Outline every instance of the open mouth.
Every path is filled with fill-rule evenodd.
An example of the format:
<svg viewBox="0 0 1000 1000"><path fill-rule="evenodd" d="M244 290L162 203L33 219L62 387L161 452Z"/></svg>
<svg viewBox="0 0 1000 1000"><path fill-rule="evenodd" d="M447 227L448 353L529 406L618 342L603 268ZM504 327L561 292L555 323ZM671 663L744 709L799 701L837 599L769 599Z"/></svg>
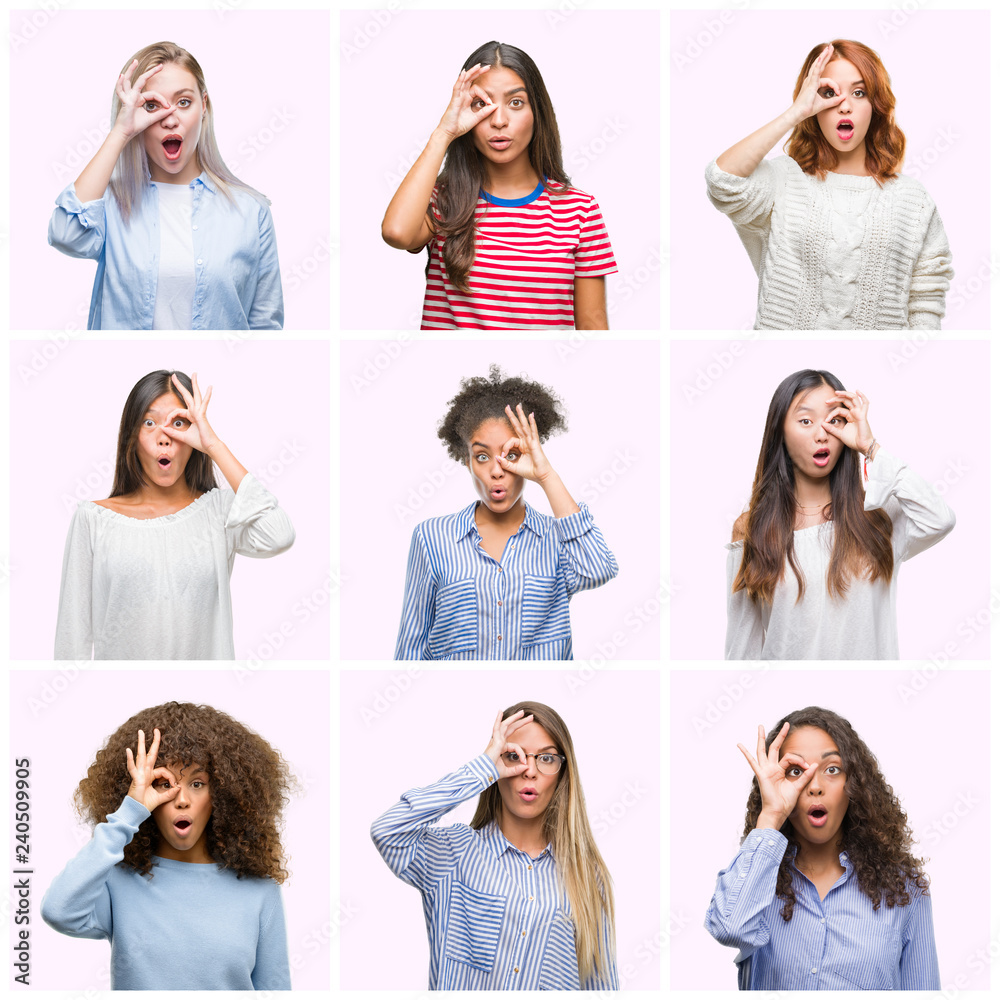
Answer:
<svg viewBox="0 0 1000 1000"><path fill-rule="evenodd" d="M809 808L806 814L811 825L818 828L823 826L827 820L827 810L825 806L815 805Z"/></svg>
<svg viewBox="0 0 1000 1000"><path fill-rule="evenodd" d="M174 829L182 836L187 834L191 827L191 820L184 818L175 821L174 825Z"/></svg>
<svg viewBox="0 0 1000 1000"><path fill-rule="evenodd" d="M824 467L828 464L830 457L830 450L825 448L823 449L819 449L813 456L814 463L819 467Z"/></svg>
<svg viewBox="0 0 1000 1000"><path fill-rule="evenodd" d="M161 468L165 469L169 467L171 463L170 459L166 457L162 457L158 459L158 463Z"/></svg>
<svg viewBox="0 0 1000 1000"><path fill-rule="evenodd" d="M502 501L505 497L507 492L505 488L496 486L491 489L490 494L491 498L495 501Z"/></svg>
<svg viewBox="0 0 1000 1000"><path fill-rule="evenodd" d="M518 792L519 797L525 802L532 803L538 799L538 793L532 788L525 788Z"/></svg>
<svg viewBox="0 0 1000 1000"><path fill-rule="evenodd" d="M847 141L853 137L854 131L853 123L849 120L840 120L837 127L838 136L842 141Z"/></svg>
<svg viewBox="0 0 1000 1000"><path fill-rule="evenodd" d="M182 145L182 141L179 137L171 136L161 142L168 160L175 160L179 159Z"/></svg>

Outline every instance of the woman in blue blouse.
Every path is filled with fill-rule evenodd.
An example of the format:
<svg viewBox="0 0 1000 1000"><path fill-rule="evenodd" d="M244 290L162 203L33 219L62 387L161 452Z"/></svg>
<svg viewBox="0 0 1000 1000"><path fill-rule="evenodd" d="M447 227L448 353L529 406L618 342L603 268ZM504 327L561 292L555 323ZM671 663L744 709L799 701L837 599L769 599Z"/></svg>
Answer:
<svg viewBox="0 0 1000 1000"><path fill-rule="evenodd" d="M829 710L811 707L786 715L766 737L760 725L756 759L739 744L755 775L748 804L742 847L730 866L719 874L715 892L705 926L720 943L740 949L736 957L740 990L927 990L940 988L928 880L911 850L912 838L904 811L880 771L877 760L847 720Z"/></svg>
<svg viewBox="0 0 1000 1000"><path fill-rule="evenodd" d="M497 714L484 754L432 785L410 791L372 825L370 835L390 870L423 893L430 952L429 990L618 990L614 935L614 910L611 877L593 839L570 734L563 719L547 705L523 701ZM471 825L435 826L454 805L478 795L479 801Z"/></svg>
<svg viewBox="0 0 1000 1000"><path fill-rule="evenodd" d="M168 41L142 48L120 73L113 96L110 134L74 183L59 195L49 228L49 243L70 256L98 261L88 324L89 329L282 330L283 303L275 236L267 199L236 178L222 160L214 135L214 116L201 67L189 52Z"/></svg>
<svg viewBox="0 0 1000 1000"><path fill-rule="evenodd" d="M566 429L559 400L546 387L519 377L506 378L494 364L488 378L465 378L438 432L453 458L468 468L478 500L457 514L428 520L415 527L408 560L403 608L394 659L573 659L568 599L575 593L600 586L617 575L618 566L585 505L577 505L540 447L553 432ZM551 507L553 517L542 516L523 500L524 481L539 483Z"/></svg>

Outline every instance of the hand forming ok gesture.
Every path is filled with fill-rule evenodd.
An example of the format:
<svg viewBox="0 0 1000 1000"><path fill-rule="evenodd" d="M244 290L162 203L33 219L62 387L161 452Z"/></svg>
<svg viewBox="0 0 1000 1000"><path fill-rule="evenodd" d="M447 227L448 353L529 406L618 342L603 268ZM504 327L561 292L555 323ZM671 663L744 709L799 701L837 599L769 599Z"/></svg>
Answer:
<svg viewBox="0 0 1000 1000"><path fill-rule="evenodd" d="M127 140L142 132L151 125L169 116L175 110L165 98L154 90L147 91L143 89L150 78L162 69L161 65L154 66L129 83L128 76L134 72L138 65L138 61L134 59L129 68L119 76L115 89L116 94L122 103L113 126ZM151 111L147 111L146 104L154 101L159 107Z"/></svg>
<svg viewBox="0 0 1000 1000"><path fill-rule="evenodd" d="M502 718L502 711L498 712L494 724L491 740L484 752L494 761L501 778L512 777L522 773L528 769L527 759L522 748L515 742L511 742L509 738L513 733L534 720L532 715L525 716L522 709L505 719ZM512 765L505 758L508 753L516 754L520 762Z"/></svg>
<svg viewBox="0 0 1000 1000"><path fill-rule="evenodd" d="M148 753L145 748L145 739L143 730L138 731L137 753L134 759L131 748L126 748L127 768L132 779L128 795L145 806L151 813L159 806L175 797L178 793L180 786L175 784L173 775L167 768L155 766L160 742L160 731L154 728L154 737ZM160 779L166 780L169 785L165 788L155 788L155 782Z"/></svg>
<svg viewBox="0 0 1000 1000"><path fill-rule="evenodd" d="M438 127L454 139L469 131L494 112L497 107L483 91L473 81L485 74L492 67L480 64L461 72L454 86L451 100L440 122ZM483 106L477 109L474 105L481 101Z"/></svg>
<svg viewBox="0 0 1000 1000"><path fill-rule="evenodd" d="M184 387L175 373L172 377L173 384L180 393L186 405L172 410L164 423L163 430L170 438L189 445L200 452L207 452L218 440L207 419L207 409L213 388L209 386L203 396L199 387L196 372L191 375L193 395ZM179 418L186 421L190 425L185 428L174 427L173 422Z"/></svg>
<svg viewBox="0 0 1000 1000"><path fill-rule="evenodd" d="M830 61L834 53L833 44L828 44L814 61L804 79L793 106L800 122L838 104L843 98L838 84L830 78L822 76L822 71Z"/></svg>
<svg viewBox="0 0 1000 1000"><path fill-rule="evenodd" d="M522 405L518 402L515 413L509 405L505 408L508 419L514 431L514 435L505 442L498 460L503 469L524 478L541 484L551 474L552 468L542 450L533 412L526 417ZM508 456L515 452L518 457L512 461Z"/></svg>
<svg viewBox="0 0 1000 1000"><path fill-rule="evenodd" d="M829 403L841 404L829 413L824 422L825 428L846 446L865 455L875 442L867 417L869 406L869 399L859 391L835 390L833 396L825 401Z"/></svg>
<svg viewBox="0 0 1000 1000"><path fill-rule="evenodd" d="M779 757L780 748L790 728L787 721L773 740L769 749L766 747L764 726L760 725L758 731L757 758L753 757L742 744L738 746L756 775L761 794L762 803L758 827L765 826L779 829L793 810L801 793L807 786L819 764L807 764L803 758L795 754L786 754L783 758ZM787 771L794 766L803 772L794 779L788 777Z"/></svg>

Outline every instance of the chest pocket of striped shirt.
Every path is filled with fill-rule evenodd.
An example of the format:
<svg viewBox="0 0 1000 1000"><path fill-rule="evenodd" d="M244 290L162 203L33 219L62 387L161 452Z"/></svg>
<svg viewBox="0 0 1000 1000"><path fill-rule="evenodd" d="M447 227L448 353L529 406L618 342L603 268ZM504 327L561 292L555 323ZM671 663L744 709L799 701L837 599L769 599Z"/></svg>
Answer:
<svg viewBox="0 0 1000 1000"><path fill-rule="evenodd" d="M446 658L457 653L475 650L477 643L478 608L475 580L460 581L440 588L436 596L434 610L434 620L428 635L427 644L430 657L436 659Z"/></svg>
<svg viewBox="0 0 1000 1000"><path fill-rule="evenodd" d="M892 990L901 959L902 941L899 932L892 927L867 920L851 920L841 922L841 927L830 928L843 933L828 933L827 952L831 975L842 981L844 989L880 990Z"/></svg>
<svg viewBox="0 0 1000 1000"><path fill-rule="evenodd" d="M463 963L483 972L492 971L496 958L500 933L507 901L506 897L484 893L456 881L451 884L447 914L447 925L444 947L445 955L448 959Z"/></svg>
<svg viewBox="0 0 1000 1000"><path fill-rule="evenodd" d="M577 971L577 957L575 945L575 927L569 915L557 909L550 926L549 934L544 951L538 986L539 990L580 990L581 986Z"/></svg>
<svg viewBox="0 0 1000 1000"><path fill-rule="evenodd" d="M527 646L547 642L569 639L571 635L571 628L568 603L562 592L562 581L556 577L526 576L523 584L521 616L521 646Z"/></svg>

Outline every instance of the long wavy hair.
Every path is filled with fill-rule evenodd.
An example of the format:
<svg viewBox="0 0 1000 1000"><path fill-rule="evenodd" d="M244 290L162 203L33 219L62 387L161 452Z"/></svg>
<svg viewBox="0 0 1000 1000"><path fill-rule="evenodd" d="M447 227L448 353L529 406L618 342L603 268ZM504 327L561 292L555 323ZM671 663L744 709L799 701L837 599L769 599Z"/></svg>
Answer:
<svg viewBox="0 0 1000 1000"><path fill-rule="evenodd" d="M786 377L774 392L768 411L748 510L734 524L733 541L743 541L743 557L733 585L733 593L744 589L754 602L772 603L777 585L784 579L786 562L791 568L798 586L797 604L806 586L794 552L794 528L796 507L794 466L785 444L784 425L789 408L800 393L825 385L834 390L844 390L844 384L827 370L801 370ZM834 542L827 577L827 590L832 598L845 598L853 578L865 576L872 582L891 582L894 563L891 520L883 509L864 511L864 492L858 458L845 446L828 478L833 498L823 512L827 521L834 521Z"/></svg>
<svg viewBox="0 0 1000 1000"><path fill-rule="evenodd" d="M177 398L180 408L186 404L170 378L175 374L188 392L193 394L193 386L189 375L178 371L159 370L150 373L139 380L130 392L123 409L118 438L114 479L110 497L125 496L135 493L147 484L138 455L137 441L141 425L147 411L156 399L169 392ZM210 456L200 451L193 449L185 470L185 481L192 492L200 494L216 488L214 466Z"/></svg>
<svg viewBox="0 0 1000 1000"><path fill-rule="evenodd" d="M890 908L911 903L911 891L927 894L929 881L922 868L925 859L917 859L910 853L913 837L904 810L881 772L877 759L847 720L830 710L812 706L788 714L776 723L765 739L768 750L786 721L790 724L789 735L806 726L824 731L837 746L844 768L849 803L840 831L839 849L848 854L860 887L876 911L883 903ZM793 825L787 819L780 831L789 842L779 868L775 896L785 900L781 915L785 921L791 919L796 899L792 885L792 866L798 843ZM761 792L755 775L748 798L743 838L755 829L762 807Z"/></svg>
<svg viewBox="0 0 1000 1000"><path fill-rule="evenodd" d="M289 877L279 834L279 820L292 785L288 766L277 750L255 732L223 712L206 705L171 702L141 710L117 729L107 740L76 789L76 806L82 818L96 826L120 808L132 782L126 767L126 747L137 753L137 734L141 728L149 739L157 727L161 734L157 765L197 766L208 772L212 803L211 817L206 830L208 852L216 863L235 872L238 877L269 877L280 883ZM124 850L124 865L143 875L150 874L161 837L153 816L149 816Z"/></svg>
<svg viewBox="0 0 1000 1000"><path fill-rule="evenodd" d="M871 123L865 138L867 171L879 184L898 175L905 153L906 137L893 118L896 100L892 92L888 73L876 52L861 42L840 39L833 41L834 51L831 61L841 59L851 62L859 71L872 107ZM837 154L823 135L817 117L812 116L796 126L785 146L786 151L799 165L804 172L825 178L826 172L835 168L838 162ZM807 57L797 79L793 95L797 98L809 69L828 43L821 43L813 48Z"/></svg>
<svg viewBox="0 0 1000 1000"><path fill-rule="evenodd" d="M208 175L231 204L236 205L231 188L245 190L265 206L270 204L266 197L240 180L229 170L222 157L215 138L213 105L207 90L203 71L195 58L186 50L171 42L159 42L141 49L126 61L121 73L127 74L133 61L138 60L137 68L127 79L136 79L153 66L175 63L192 74L196 82L198 92L205 102L205 110L199 140L195 153L200 170ZM123 220L128 224L132 214L139 207L151 181L147 157L143 141L144 133L139 133L128 142L120 155L110 183L110 187ZM110 122L115 123L121 106L119 96L114 92L112 99ZM151 84L155 87L155 77Z"/></svg>
<svg viewBox="0 0 1000 1000"><path fill-rule="evenodd" d="M462 292L469 293L468 276L474 261L476 237L475 212L480 192L489 183L485 160L476 148L470 131L452 141L437 181L437 217L430 205L427 212L431 228L444 239L443 258L450 282ZM555 114L542 77L534 61L521 49L491 40L474 51L464 63L463 71L480 64L510 69L523 80L534 119L534 130L528 153L532 168L545 182L549 192L563 193L571 183L563 168L561 144Z"/></svg>
<svg viewBox="0 0 1000 1000"><path fill-rule="evenodd" d="M571 736L565 722L550 706L524 700L504 710L503 719L522 710L552 738L559 753L566 757L565 765L559 773L557 784L544 818L544 831L552 845L553 855L568 897L574 924L579 977L582 983L594 973L608 981L615 956L607 954L602 929L602 912L606 915L613 937L614 911L612 880L592 834ZM470 827L478 830L491 822L502 823L502 801L498 785L494 783L481 794Z"/></svg>

